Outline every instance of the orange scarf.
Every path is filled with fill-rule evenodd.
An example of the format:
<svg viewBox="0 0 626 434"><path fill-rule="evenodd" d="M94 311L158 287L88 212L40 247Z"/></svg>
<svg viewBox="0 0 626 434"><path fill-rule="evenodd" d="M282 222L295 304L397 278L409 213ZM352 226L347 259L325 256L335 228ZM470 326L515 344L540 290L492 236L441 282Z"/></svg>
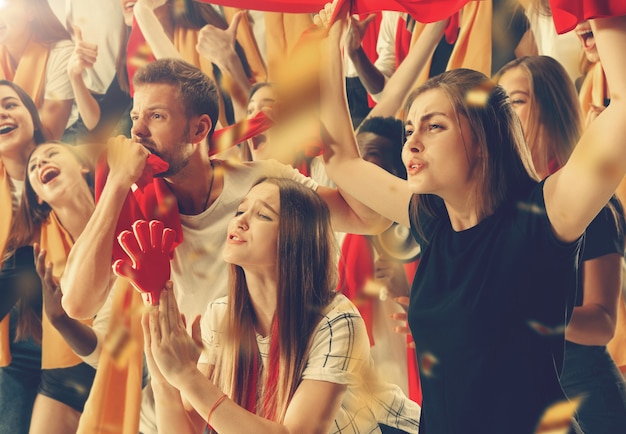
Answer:
<svg viewBox="0 0 626 434"><path fill-rule="evenodd" d="M80 420L77 434L136 434L139 430L139 419L141 402L143 363L143 337L140 319L143 303L140 295L126 279L118 278L112 290L114 297L109 325L102 349L96 374L91 391Z"/></svg>
<svg viewBox="0 0 626 434"><path fill-rule="evenodd" d="M244 52L252 73L254 82L263 82L267 81L267 71L265 63L262 57L250 22L247 13L244 13L239 23L236 37ZM224 7L224 15L226 20L230 24L235 14L240 11L245 11L242 9L228 7Z"/></svg>
<svg viewBox="0 0 626 434"><path fill-rule="evenodd" d="M608 96L606 78L600 62L597 62L592 65L585 76L579 92L579 99L583 112L583 116L586 117L589 112L592 105L599 107L605 107L605 100Z"/></svg>
<svg viewBox="0 0 626 434"><path fill-rule="evenodd" d="M45 81L45 75L49 51L49 47L31 40L27 45L19 60L17 67L14 67L14 63L8 51L4 46L0 46L0 79L5 79L14 82L24 89L28 95L32 98L38 108L40 107L44 99Z"/></svg>
<svg viewBox="0 0 626 434"><path fill-rule="evenodd" d="M50 322L46 314L44 308L42 315L42 369L54 369L71 367L82 363L82 359L76 355L68 345L63 337ZM70 249L74 245L70 235L62 226L55 214L51 212L47 220L42 224L40 238L40 244L42 249L47 251L47 261L53 262L53 275L58 277L62 275ZM92 324L92 320L80 321L89 326Z"/></svg>
<svg viewBox="0 0 626 434"><path fill-rule="evenodd" d="M0 207L3 211L2 219L0 217L0 267L3 258L12 222L12 198L10 188L9 177L0 158ZM0 323L0 367L4 367L9 365L11 361L10 345L9 340L9 322L10 312Z"/></svg>
<svg viewBox="0 0 626 434"><path fill-rule="evenodd" d="M460 26L458 36L447 65L446 71L462 67L476 70L490 77L491 71L491 43L492 1L481 1L469 1L459 12L460 16ZM415 87L419 86L427 80L431 65L430 58L421 71L416 82ZM412 47L424 30L425 25L416 21L411 42Z"/></svg>

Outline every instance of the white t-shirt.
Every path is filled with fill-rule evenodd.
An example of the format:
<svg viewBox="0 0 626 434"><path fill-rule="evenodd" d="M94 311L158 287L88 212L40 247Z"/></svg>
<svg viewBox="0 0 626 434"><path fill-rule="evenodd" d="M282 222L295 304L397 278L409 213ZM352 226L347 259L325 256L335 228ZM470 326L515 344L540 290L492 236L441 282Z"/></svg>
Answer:
<svg viewBox="0 0 626 434"><path fill-rule="evenodd" d="M341 405L329 433L380 433L379 423L398 428L409 433L417 433L419 425L420 407L408 399L396 385L384 382L374 373L367 333L364 322L355 306L343 294L338 294L319 324L313 336L310 350L302 379L324 381L348 386ZM215 364L220 350L220 342L226 338L220 327L227 312L227 296L212 302L201 322L202 333L205 349L199 363ZM257 342L263 366L267 365L270 337L263 337L257 334Z"/></svg>
<svg viewBox="0 0 626 434"><path fill-rule="evenodd" d="M10 182L9 182L12 201L12 215L16 215L16 212L20 204L24 188L25 182L24 180L17 180L9 177Z"/></svg>
<svg viewBox="0 0 626 434"><path fill-rule="evenodd" d="M74 100L74 95L67 71L67 66L74 49L74 44L69 40L62 40L53 45L50 51L46 67L45 88L44 99L51 100ZM78 118L78 109L74 101L70 115L66 127L72 125Z"/></svg>
<svg viewBox="0 0 626 434"><path fill-rule="evenodd" d="M224 169L224 183L222 192L215 202L200 215L180 215L183 232L183 242L176 248L172 262L171 278L174 284L174 289L179 308L189 321L204 313L209 303L218 298L227 294L228 282L228 267L222 257L222 251L226 241L228 223L235 213L237 207L253 185L259 178L271 176L293 179L313 189L317 189L317 183L291 167L272 160L243 163L235 163L216 160L216 167Z"/></svg>

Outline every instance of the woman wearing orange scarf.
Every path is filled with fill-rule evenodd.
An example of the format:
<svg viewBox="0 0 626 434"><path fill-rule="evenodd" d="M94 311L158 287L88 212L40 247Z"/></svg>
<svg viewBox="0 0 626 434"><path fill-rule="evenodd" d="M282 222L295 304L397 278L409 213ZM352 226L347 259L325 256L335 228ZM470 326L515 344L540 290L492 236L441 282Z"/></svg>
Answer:
<svg viewBox="0 0 626 434"><path fill-rule="evenodd" d="M87 181L90 171L78 154L67 145L57 142L49 142L41 145L32 152L27 164L23 198L12 228L9 246L29 246L36 240L47 253L51 273L57 278L62 274L67 256L75 238L81 233L95 206L92 192ZM42 343L41 380L32 413L30 432L62 433L75 432L96 371L86 364L75 354L65 341L66 333L78 328L89 328L90 320L83 324L66 318L60 307L60 288L49 288L44 284L43 298L44 312L39 311ZM94 347L97 341L94 334L88 330L81 335L90 339L86 344Z"/></svg>
<svg viewBox="0 0 626 434"><path fill-rule="evenodd" d="M5 79L20 85L34 101L39 111L45 134L52 139L60 139L68 123L76 119L72 117L73 95L67 74L67 63L73 49L69 34L55 16L46 0L4 0L0 5L0 79Z"/></svg>

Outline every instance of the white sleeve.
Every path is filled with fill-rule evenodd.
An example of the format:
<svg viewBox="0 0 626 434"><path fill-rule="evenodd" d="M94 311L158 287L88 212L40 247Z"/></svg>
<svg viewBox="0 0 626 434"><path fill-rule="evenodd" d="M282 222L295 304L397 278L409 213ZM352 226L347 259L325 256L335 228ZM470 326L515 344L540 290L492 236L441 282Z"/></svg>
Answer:
<svg viewBox="0 0 626 434"><path fill-rule="evenodd" d="M361 384L363 371L370 365L370 351L369 340L364 322L355 306L344 295L338 295L338 303L321 321L313 339L307 362L302 378L350 385Z"/></svg>
<svg viewBox="0 0 626 434"><path fill-rule="evenodd" d="M44 99L51 100L66 100L75 99L67 71L68 62L73 52L74 46L70 40L65 41L61 41L55 44L50 51L46 67L46 73L45 92Z"/></svg>
<svg viewBox="0 0 626 434"><path fill-rule="evenodd" d="M377 50L378 56L374 64L379 71L383 74L386 83L396 70L396 37L398 21L402 16L400 12L388 11L383 11L382 16L377 43ZM383 91L370 95L374 101L378 102Z"/></svg>
<svg viewBox="0 0 626 434"><path fill-rule="evenodd" d="M291 179L302 184L315 191L318 187L318 183L311 178L304 175L296 169L289 165L285 164L273 159L269 159L253 162L259 166L263 166L262 170L263 176L271 176Z"/></svg>
<svg viewBox="0 0 626 434"><path fill-rule="evenodd" d="M217 355L220 347L224 332L220 329L227 312L227 297L222 297L209 304L206 311L201 320L201 332L203 344L203 350L198 362L198 364L205 364L214 365L217 360Z"/></svg>
<svg viewBox="0 0 626 434"><path fill-rule="evenodd" d="M91 354L81 357L83 361L91 366L95 369L97 369L104 341L109 325L113 301L113 293L112 290L104 304L98 312L93 322L92 327L97 339L97 344Z"/></svg>

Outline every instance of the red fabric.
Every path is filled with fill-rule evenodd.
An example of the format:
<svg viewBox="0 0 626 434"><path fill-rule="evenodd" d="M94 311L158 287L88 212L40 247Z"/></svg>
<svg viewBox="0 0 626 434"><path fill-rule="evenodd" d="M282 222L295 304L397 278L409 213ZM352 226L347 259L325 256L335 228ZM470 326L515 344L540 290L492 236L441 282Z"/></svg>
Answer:
<svg viewBox="0 0 626 434"><path fill-rule="evenodd" d="M444 33L445 34L446 42L451 45L455 43L458 37L460 25L460 15L458 11L452 15L449 20Z"/></svg>
<svg viewBox="0 0 626 434"><path fill-rule="evenodd" d="M417 356L415 348L409 347L408 345L413 343L413 339L410 333L407 337L407 356L408 386L409 398L421 406L422 402L422 397L421 384L419 374L419 369ZM405 272L410 285L411 284L415 275L419 263L419 259L415 260L415 261L404 264Z"/></svg>
<svg viewBox="0 0 626 434"><path fill-rule="evenodd" d="M398 20L396 32L395 49L395 56L396 68L400 67L399 66L406 57L410 49L412 37L412 33L407 28L406 19L402 18Z"/></svg>
<svg viewBox="0 0 626 434"><path fill-rule="evenodd" d="M133 77L139 67L155 60L155 58L140 29L135 19L133 19L133 23L127 46L127 52L126 65L128 76L131 98L134 94Z"/></svg>
<svg viewBox="0 0 626 434"><path fill-rule="evenodd" d="M369 239L362 235L350 234L346 234L342 246L342 253L339 262L339 281L337 290L341 292L349 298L357 307L365 323L370 341L370 345L374 345L373 324L373 299L368 295L364 293L364 288L366 284L374 278L374 257L372 248Z"/></svg>
<svg viewBox="0 0 626 434"><path fill-rule="evenodd" d="M583 21L591 19L626 15L626 1L622 0L550 0L550 5L556 30L560 34L573 30L577 24Z"/></svg>
<svg viewBox="0 0 626 434"><path fill-rule="evenodd" d="M275 123L262 112L259 112L254 118L246 119L218 130L215 130L211 139L212 147L211 145L210 156L214 154L251 138L267 130ZM225 141L227 143L221 143Z"/></svg>
<svg viewBox="0 0 626 434"><path fill-rule="evenodd" d="M370 62L375 63L378 57L377 48L378 37L382 18L382 13L378 12L375 18L368 26L363 37L361 46ZM374 107L376 103L368 93L368 105L370 108ZM359 14L359 21L364 19L370 14Z"/></svg>
<svg viewBox="0 0 626 434"><path fill-rule="evenodd" d="M148 158L144 172L137 182L138 189L134 192L129 191L119 216L116 228L116 235L113 245L113 262L117 260L132 261L117 241L117 236L124 230L132 231L132 224L138 220L159 220L163 222L164 226L174 230L176 234L173 249L183 241L182 231L176 198L162 178L154 178L153 175L160 173L167 169L168 164L152 153ZM105 185L109 170L105 159L101 159L97 164L95 178L95 189L96 201L98 201Z"/></svg>
<svg viewBox="0 0 626 434"><path fill-rule="evenodd" d="M350 1L350 13L355 14L365 14L385 10L407 12L420 22L425 23L439 21L447 18L460 9L471 0L340 0L337 9L346 1ZM324 0L201 0L202 2L245 9L291 13L318 13L328 1Z"/></svg>

